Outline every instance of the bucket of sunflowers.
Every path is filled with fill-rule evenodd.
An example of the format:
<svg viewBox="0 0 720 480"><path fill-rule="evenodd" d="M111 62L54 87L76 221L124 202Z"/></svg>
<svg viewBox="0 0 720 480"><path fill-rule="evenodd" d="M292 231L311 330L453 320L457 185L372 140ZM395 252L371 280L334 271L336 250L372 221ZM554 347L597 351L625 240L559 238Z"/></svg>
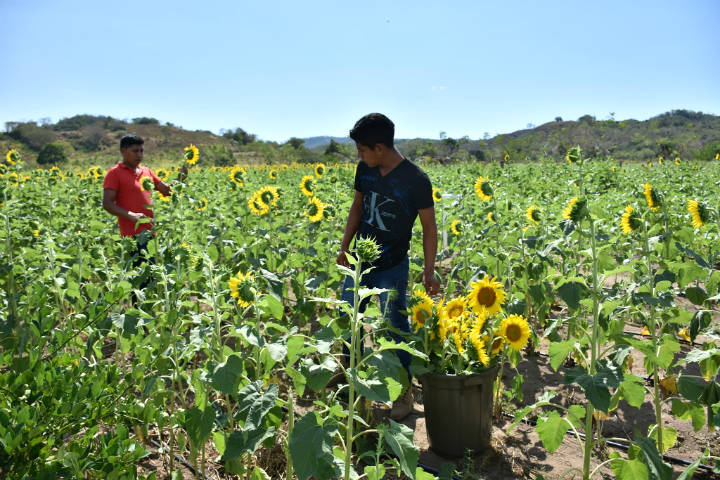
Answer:
<svg viewBox="0 0 720 480"><path fill-rule="evenodd" d="M470 292L449 300L443 299L436 303L420 289L412 294L409 306L412 317L413 331L411 335L416 346L428 355L429 360L415 370L422 385L426 428L431 449L443 457L462 457L469 450L477 454L489 446L495 402L499 402L502 386L502 367L508 360L514 365L520 360L520 353L528 342L530 331L527 320L519 315L507 314L503 311L506 295L502 284L493 277L487 276L470 284Z"/></svg>

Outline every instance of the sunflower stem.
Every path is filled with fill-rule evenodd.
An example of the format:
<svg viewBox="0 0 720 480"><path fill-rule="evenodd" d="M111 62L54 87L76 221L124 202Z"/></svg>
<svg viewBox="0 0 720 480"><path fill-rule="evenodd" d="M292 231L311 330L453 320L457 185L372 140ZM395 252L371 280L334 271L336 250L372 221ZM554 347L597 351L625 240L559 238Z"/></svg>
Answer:
<svg viewBox="0 0 720 480"><path fill-rule="evenodd" d="M350 363L349 369L353 373L356 365L356 355L358 331L359 297L360 280L362 275L361 270L362 264L359 258L358 261L354 266L353 305L353 315L351 320L351 324ZM346 430L345 455L345 463L344 480L350 480L350 476L352 453L354 419L355 397L355 392L354 383L348 379L348 387L349 391L348 398L348 412Z"/></svg>

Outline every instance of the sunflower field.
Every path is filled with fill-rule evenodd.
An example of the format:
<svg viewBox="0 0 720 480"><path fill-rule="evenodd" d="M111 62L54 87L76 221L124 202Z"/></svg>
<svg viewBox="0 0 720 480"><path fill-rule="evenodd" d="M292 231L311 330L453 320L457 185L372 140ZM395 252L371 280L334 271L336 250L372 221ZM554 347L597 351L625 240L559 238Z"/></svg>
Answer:
<svg viewBox="0 0 720 480"><path fill-rule="evenodd" d="M422 470L410 426L374 418L375 405L386 410L402 391L396 349L409 351L421 366L432 352L452 352L461 370L499 358L495 424L508 432L529 424L549 454L570 437L577 447L578 478L688 478L720 472L720 455L715 428L720 426L720 315L720 163L665 162L621 165L610 160L586 159L578 147L554 163L421 165L432 181L440 243L435 271L444 288L435 299L422 293L423 256L421 227L416 224L410 255L413 333L400 345L374 333L384 327L378 306L359 314L338 300L343 279L360 267L338 268L336 260L353 192L355 164L202 167L202 151L193 145L183 154L191 170L182 183L174 169L156 171L174 189L170 197L153 192L155 225L146 239L149 262L134 262L135 240L120 237L116 219L102 210L103 167L77 171L23 169L19 153L9 151L0 170L0 245L0 477L5 478L273 478L452 478L452 474ZM350 389L327 387L356 321L375 347L358 363L344 369ZM550 363L556 383L528 392L519 369L530 370L539 361ZM432 316L444 330L435 351L419 331ZM612 426L642 410L650 413L651 423L624 428ZM694 452L679 448L693 436L705 439ZM357 299L381 292L357 289ZM473 323L482 314L484 330ZM682 466L668 460L681 456Z"/></svg>

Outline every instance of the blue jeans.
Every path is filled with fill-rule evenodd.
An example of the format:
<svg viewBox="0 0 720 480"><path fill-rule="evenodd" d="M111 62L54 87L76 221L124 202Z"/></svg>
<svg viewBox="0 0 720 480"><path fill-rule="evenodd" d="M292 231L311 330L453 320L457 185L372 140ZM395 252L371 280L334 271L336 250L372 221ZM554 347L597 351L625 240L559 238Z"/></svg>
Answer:
<svg viewBox="0 0 720 480"><path fill-rule="evenodd" d="M372 270L361 279L361 286L372 288L380 288L394 291L391 296L389 291L379 295L381 310L386 320L390 320L391 326L404 332L410 332L410 323L407 315L402 312L407 310L407 301L406 297L409 271L409 260L407 254L403 261L391 268L384 270ZM353 286L355 281L349 276L345 276L342 292L342 300L353 305L354 299ZM402 365L408 373L408 379L411 380L410 369L411 357L410 353L400 350L395 351ZM361 301L359 308L360 312L364 312L371 297L369 297ZM393 332L389 332L389 336L398 343L404 340L402 336ZM349 353L345 346L344 353Z"/></svg>

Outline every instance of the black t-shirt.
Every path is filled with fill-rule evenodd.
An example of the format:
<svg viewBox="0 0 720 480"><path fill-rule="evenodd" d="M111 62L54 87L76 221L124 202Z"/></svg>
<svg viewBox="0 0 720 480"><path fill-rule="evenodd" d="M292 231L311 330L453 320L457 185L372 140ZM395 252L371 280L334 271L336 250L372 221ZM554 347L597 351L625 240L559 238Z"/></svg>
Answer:
<svg viewBox="0 0 720 480"><path fill-rule="evenodd" d="M356 171L354 188L363 194L362 216L356 237L373 237L380 245L381 257L372 265L381 270L395 266L403 260L409 249L413 225L420 209L433 207L432 186L428 177L417 165L405 159L383 177L380 173L378 167L371 168L364 162L360 160Z"/></svg>

